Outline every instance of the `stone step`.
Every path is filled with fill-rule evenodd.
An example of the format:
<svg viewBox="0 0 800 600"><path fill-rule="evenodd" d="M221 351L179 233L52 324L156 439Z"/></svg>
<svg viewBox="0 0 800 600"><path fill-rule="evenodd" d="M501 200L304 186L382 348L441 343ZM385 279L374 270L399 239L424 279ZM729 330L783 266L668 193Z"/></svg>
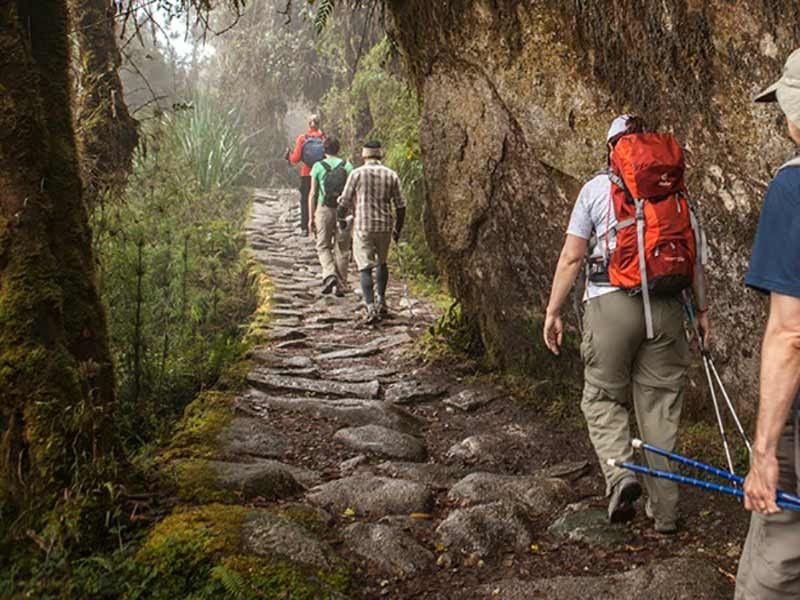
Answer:
<svg viewBox="0 0 800 600"><path fill-rule="evenodd" d="M340 429L334 435L334 439L359 452L366 452L390 458L420 462L427 458L427 452L424 442L416 437L374 424L357 427Z"/></svg>
<svg viewBox="0 0 800 600"><path fill-rule="evenodd" d="M255 368L247 377L248 382L257 387L269 391L291 391L342 397L376 399L380 390L380 384L377 380L365 383L351 383L282 375L278 375L261 368Z"/></svg>
<svg viewBox="0 0 800 600"><path fill-rule="evenodd" d="M240 396L239 401L258 414L264 414L271 410L282 410L306 413L339 420L343 424L354 426L369 424L376 424L407 433L416 433L421 430L425 423L423 420L400 408L389 405L379 400L353 399L291 398L269 395L257 390L251 390Z"/></svg>
<svg viewBox="0 0 800 600"><path fill-rule="evenodd" d="M306 498L312 504L326 508L337 514L343 514L349 509L360 515L376 518L388 515L418 513L428 513L434 504L430 487L411 481L378 477L357 475L332 481L313 488L307 493Z"/></svg>

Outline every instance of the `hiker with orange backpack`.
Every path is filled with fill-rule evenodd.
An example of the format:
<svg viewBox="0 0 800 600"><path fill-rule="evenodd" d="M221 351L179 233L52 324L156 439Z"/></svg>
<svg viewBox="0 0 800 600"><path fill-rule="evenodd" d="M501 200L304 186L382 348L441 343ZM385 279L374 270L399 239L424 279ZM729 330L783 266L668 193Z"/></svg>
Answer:
<svg viewBox="0 0 800 600"><path fill-rule="evenodd" d="M696 317L707 342L710 330L705 290L705 277L701 256L702 236L685 188L683 154L675 138L668 134L646 133L641 118L624 114L613 121L607 135L608 167L584 185L575 204L553 281L543 332L546 346L558 356L563 336L561 310L586 258L582 352L585 382L581 406L606 482L609 522L627 522L635 516L635 503L643 489L634 475L607 461L633 462L628 407L632 402L640 435L646 443L671 451L675 444L690 357L684 326L684 310L679 295L689 287L694 291ZM659 533L674 533L677 529L678 484L668 480L649 478L645 481L648 494L646 511ZM650 468L670 471L670 462L659 455L646 455Z"/></svg>
<svg viewBox="0 0 800 600"><path fill-rule="evenodd" d="M324 158L324 147L325 135L320 129L320 118L316 115L311 115L308 120L308 130L298 136L293 150L287 153L287 160L293 165L300 163L300 185L299 189L300 195L300 234L314 236L313 232L309 228L309 220L308 201L311 185L311 170L316 163Z"/></svg>

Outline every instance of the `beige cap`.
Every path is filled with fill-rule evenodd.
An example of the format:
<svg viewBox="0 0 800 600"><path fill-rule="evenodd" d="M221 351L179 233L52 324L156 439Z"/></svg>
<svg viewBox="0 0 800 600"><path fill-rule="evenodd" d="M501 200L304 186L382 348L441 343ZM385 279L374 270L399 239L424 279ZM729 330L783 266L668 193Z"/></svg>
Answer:
<svg viewBox="0 0 800 600"><path fill-rule="evenodd" d="M754 102L772 102L777 101L785 114L793 123L800 125L800 47L790 54L785 63L781 78L755 97Z"/></svg>

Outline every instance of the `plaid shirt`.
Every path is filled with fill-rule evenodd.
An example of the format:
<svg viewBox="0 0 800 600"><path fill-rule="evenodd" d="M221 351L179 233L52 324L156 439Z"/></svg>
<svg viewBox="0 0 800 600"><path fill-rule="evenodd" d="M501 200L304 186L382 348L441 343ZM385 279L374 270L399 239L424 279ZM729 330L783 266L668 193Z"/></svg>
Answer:
<svg viewBox="0 0 800 600"><path fill-rule="evenodd" d="M392 230L394 220L391 204L397 209L406 207L402 194L400 180L396 172L377 162L367 162L366 164L352 171L347 180L346 186L339 199L339 203L348 213L355 202L355 217L354 228L359 231L374 232L387 232Z"/></svg>

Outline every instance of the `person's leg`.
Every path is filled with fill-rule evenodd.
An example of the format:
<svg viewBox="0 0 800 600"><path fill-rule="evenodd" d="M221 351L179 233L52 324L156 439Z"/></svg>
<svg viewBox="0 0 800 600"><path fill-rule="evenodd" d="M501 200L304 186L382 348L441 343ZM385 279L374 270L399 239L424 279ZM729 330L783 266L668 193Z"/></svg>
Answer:
<svg viewBox="0 0 800 600"><path fill-rule="evenodd" d="M605 477L607 495L611 494L614 486L631 475L628 471L607 465L607 459L631 460L632 456L630 440L628 404L630 395L631 369L635 355L644 336L643 318L638 318L637 310L641 310L641 302L624 292L617 291L589 300L586 304L584 320L584 333L581 350L585 365L584 373L585 383L581 407L587 422L590 437Z"/></svg>
<svg viewBox="0 0 800 600"><path fill-rule="evenodd" d="M388 256L391 240L391 232L380 232L373 235L377 254L376 258L378 265L376 270L378 294L377 302L379 311L385 314L386 310L385 297L389 279Z"/></svg>
<svg viewBox="0 0 800 600"><path fill-rule="evenodd" d="M644 340L635 361L633 372L633 399L637 423L640 434L645 442L672 451L675 446L680 418L686 375L690 361L690 352L683 325L684 320L683 309L679 301L665 298L652 298L652 308L655 336L653 340ZM662 479L647 477L645 483L648 493L649 508L658 530L669 532L674 530L677 522L678 483ZM646 452L644 457L651 468L668 471L672 470L670 461L662 457Z"/></svg>
<svg viewBox="0 0 800 600"><path fill-rule="evenodd" d="M310 192L311 180L311 176L301 176L299 191L300 191L300 228L305 234L308 230L309 219L308 206L308 197Z"/></svg>
<svg viewBox="0 0 800 600"><path fill-rule="evenodd" d="M784 510L775 515L763 516L754 513L751 518L750 527L740 560L736 580L735 600L786 600L800 598L800 516L800 512ZM777 453L780 467L779 486L782 490L792 493L799 493L797 472L798 460L795 438L797 429L794 410L783 431ZM796 401L795 411L799 408Z"/></svg>
<svg viewBox="0 0 800 600"><path fill-rule="evenodd" d="M371 268L360 270L360 284L364 301L368 309L374 306L373 277Z"/></svg>
<svg viewBox="0 0 800 600"><path fill-rule="evenodd" d="M367 320L373 320L375 316L374 296L372 271L377 266L376 259L376 254L373 241L369 232L359 231L355 231L353 238L353 248L355 260L360 273L360 281L363 299L367 310Z"/></svg>
<svg viewBox="0 0 800 600"><path fill-rule="evenodd" d="M324 284L328 284L329 278L336 277L336 265L334 257L334 241L336 234L335 230L337 226L335 210L324 206L318 206L315 214L316 232L316 246L319 259L322 270L322 277Z"/></svg>
<svg viewBox="0 0 800 600"><path fill-rule="evenodd" d="M348 291L348 279L349 265L351 257L352 239L352 229L341 230L338 225L338 221L335 221L335 252L336 274L338 282L338 291L343 292Z"/></svg>

